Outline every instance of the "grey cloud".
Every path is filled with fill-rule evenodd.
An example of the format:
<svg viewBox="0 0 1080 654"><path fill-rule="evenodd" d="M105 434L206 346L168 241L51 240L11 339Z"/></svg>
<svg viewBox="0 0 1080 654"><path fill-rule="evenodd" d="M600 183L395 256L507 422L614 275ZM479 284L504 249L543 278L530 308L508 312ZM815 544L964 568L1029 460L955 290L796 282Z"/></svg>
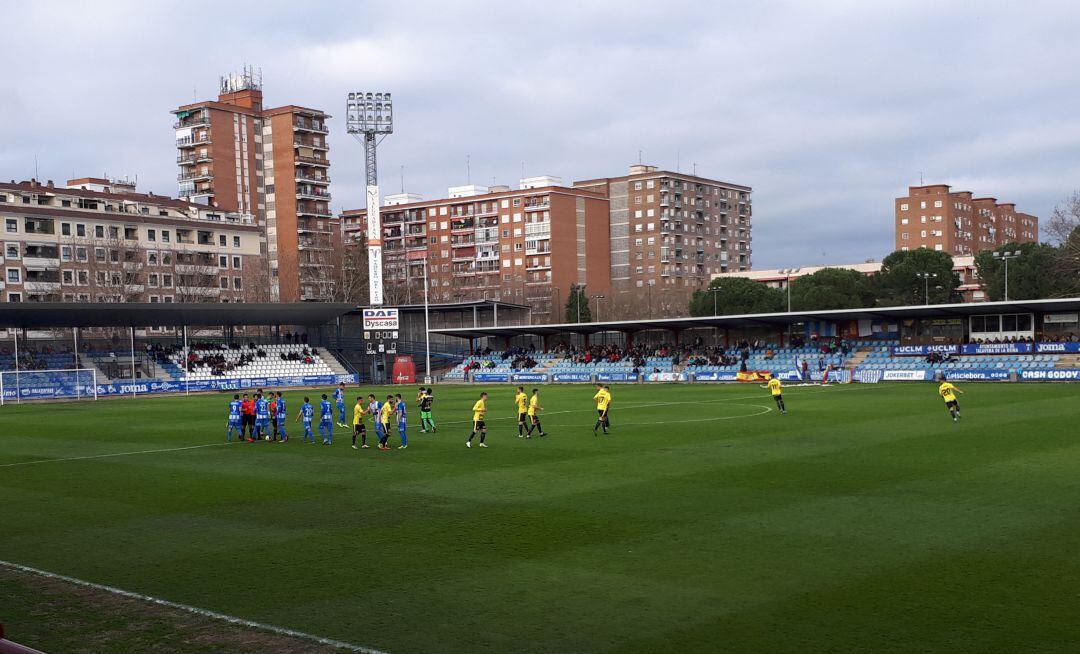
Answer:
<svg viewBox="0 0 1080 654"><path fill-rule="evenodd" d="M361 148L344 133L341 105L348 89L392 90L397 102L397 130L379 150L383 188L396 191L404 164L407 189L432 198L466 179L465 156L471 156L473 183L512 183L521 173L560 175L565 181L620 173L643 152L647 162L698 173L755 187L754 261L757 268L819 263L824 251L833 263L880 258L892 249L892 200L919 176L1017 202L1021 210L1046 217L1054 204L1080 185L1080 168L1073 155L1080 140L1077 27L1080 9L1068 2L1038 2L1038 8L1006 2L857 2L834 0L813 3L603 2L496 3L194 2L181 6L143 2L0 2L11 29L0 46L5 72L0 104L0 179L30 177L37 154L42 176L61 180L70 174L138 174L143 190L176 192L170 109L182 103L214 96L218 76L248 62L263 68L267 103L298 103L330 111L335 209L362 204Z"/></svg>

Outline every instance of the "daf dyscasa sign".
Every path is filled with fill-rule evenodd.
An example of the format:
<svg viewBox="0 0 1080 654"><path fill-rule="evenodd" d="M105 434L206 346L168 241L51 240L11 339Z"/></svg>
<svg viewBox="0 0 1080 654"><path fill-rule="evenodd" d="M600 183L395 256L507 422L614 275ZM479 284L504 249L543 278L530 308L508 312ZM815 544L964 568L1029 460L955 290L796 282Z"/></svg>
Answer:
<svg viewBox="0 0 1080 654"><path fill-rule="evenodd" d="M363 309L363 328L364 332L373 331L399 330L399 313L398 309Z"/></svg>

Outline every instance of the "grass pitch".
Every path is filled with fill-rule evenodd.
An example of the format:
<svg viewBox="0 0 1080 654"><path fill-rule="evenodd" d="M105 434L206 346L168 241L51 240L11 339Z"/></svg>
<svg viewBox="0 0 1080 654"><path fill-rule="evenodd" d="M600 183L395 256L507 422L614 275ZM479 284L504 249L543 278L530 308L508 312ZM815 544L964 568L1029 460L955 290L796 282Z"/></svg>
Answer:
<svg viewBox="0 0 1080 654"><path fill-rule="evenodd" d="M611 435L595 437L591 386L542 387L547 439L518 439L511 386L489 386L489 449L465 449L471 405L483 386L439 387L436 394L437 435L418 433L413 387L404 388L412 424L408 451L351 450L347 431L337 428L333 447L301 443L299 425L289 421L291 443L223 444L227 395L8 406L0 410L0 559L215 611L390 652L1073 652L1079 640L1075 617L1080 606L1080 388L1066 385L961 385L963 420L953 425L932 384L786 388L788 416L778 415L767 392L755 386L615 386ZM61 620L53 610L58 590L0 578L0 615L13 638L47 651L79 651L102 623L66 606ZM234 641L179 641L175 627L132 628L143 619L136 610L91 651L241 651ZM303 393L289 392L290 412L298 411Z"/></svg>

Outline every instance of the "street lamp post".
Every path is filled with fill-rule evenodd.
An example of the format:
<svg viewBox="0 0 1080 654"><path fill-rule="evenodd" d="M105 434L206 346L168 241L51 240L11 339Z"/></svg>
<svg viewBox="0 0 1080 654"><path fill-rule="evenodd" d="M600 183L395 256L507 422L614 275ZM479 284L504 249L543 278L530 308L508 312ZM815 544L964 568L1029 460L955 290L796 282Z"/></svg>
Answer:
<svg viewBox="0 0 1080 654"><path fill-rule="evenodd" d="M717 294L723 289L719 287L714 287L709 289L709 290L713 297L714 311L714 317L718 315L717 300Z"/></svg>
<svg viewBox="0 0 1080 654"><path fill-rule="evenodd" d="M601 294L591 296L591 298L597 300L596 305L597 303L597 316L595 322L600 322L600 300L605 298L605 295Z"/></svg>
<svg viewBox="0 0 1080 654"><path fill-rule="evenodd" d="M652 318L651 288L656 284L654 279L649 279L647 283L648 303L648 307L649 317Z"/></svg>
<svg viewBox="0 0 1080 654"><path fill-rule="evenodd" d="M1008 291L1009 287L1008 280L1008 263L1010 259L1016 258L1022 255L1022 251L1018 250L1013 251L995 252L992 255L995 260L1004 261L1005 268L1004 273L1004 301L1009 301Z"/></svg>
<svg viewBox="0 0 1080 654"><path fill-rule="evenodd" d="M937 277L937 273L920 272L915 275L924 280L925 290L924 297L925 305L929 305L929 280Z"/></svg>

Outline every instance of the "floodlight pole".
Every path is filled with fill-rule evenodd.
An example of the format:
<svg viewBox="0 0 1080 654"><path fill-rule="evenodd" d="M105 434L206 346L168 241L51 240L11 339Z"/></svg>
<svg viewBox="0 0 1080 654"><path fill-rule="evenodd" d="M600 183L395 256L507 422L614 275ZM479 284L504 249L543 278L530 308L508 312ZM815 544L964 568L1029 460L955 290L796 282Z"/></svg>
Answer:
<svg viewBox="0 0 1080 654"><path fill-rule="evenodd" d="M423 260L424 301L425 339L425 384L431 384L431 367L430 344L429 302L428 291L429 287L428 274L428 264L426 256Z"/></svg>
<svg viewBox="0 0 1080 654"><path fill-rule="evenodd" d="M374 307L381 306L384 300L383 295L382 229L380 217L380 202L377 173L377 146L380 139L393 132L391 95L387 93L355 92L347 94L346 131L362 142L365 154L367 242L369 269L369 305Z"/></svg>

